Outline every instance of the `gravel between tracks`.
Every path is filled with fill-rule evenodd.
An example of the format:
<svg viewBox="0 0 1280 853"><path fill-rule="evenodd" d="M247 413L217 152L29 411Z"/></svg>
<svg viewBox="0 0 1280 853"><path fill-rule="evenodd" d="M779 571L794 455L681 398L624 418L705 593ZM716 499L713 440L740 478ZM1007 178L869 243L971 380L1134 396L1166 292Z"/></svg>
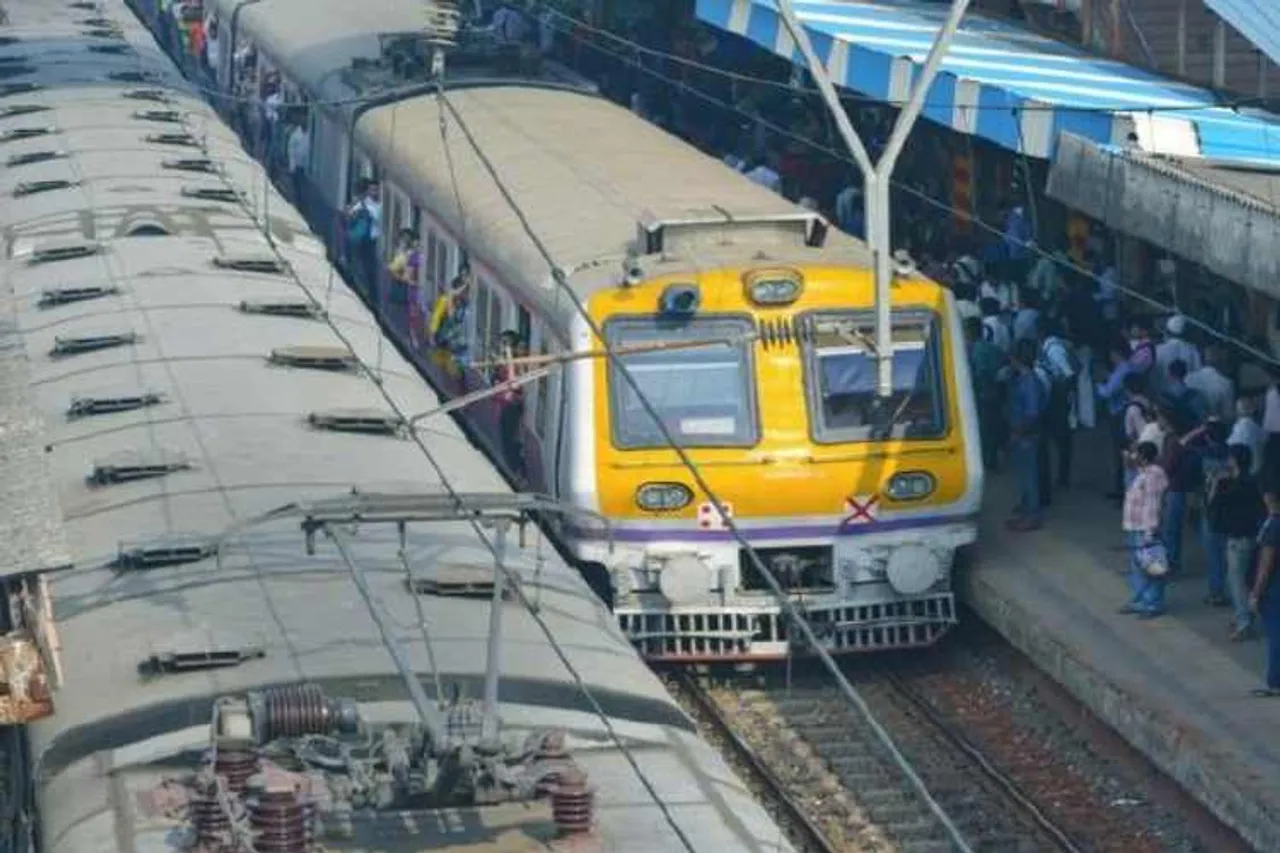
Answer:
<svg viewBox="0 0 1280 853"><path fill-rule="evenodd" d="M845 673L975 851L982 853L1032 853L1069 849L1099 853L1246 853L1251 849L1062 692L1013 649L978 629L929 653L851 664ZM730 761L785 830L795 849L869 853L940 853L951 849L940 827L824 672L798 665L789 692L775 668L747 675L719 673L701 684L704 693L830 845L815 843L768 791L768 782L732 754ZM973 749L1071 841L1065 849L928 717L935 717ZM679 687L672 691L701 724L705 735L729 755L727 740ZM914 701L927 705L930 715L923 714Z"/></svg>

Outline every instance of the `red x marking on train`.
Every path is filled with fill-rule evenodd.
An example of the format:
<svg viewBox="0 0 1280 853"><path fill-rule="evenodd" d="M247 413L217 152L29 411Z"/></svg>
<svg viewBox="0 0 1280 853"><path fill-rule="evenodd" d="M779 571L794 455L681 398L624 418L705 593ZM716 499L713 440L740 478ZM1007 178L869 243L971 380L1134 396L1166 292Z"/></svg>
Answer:
<svg viewBox="0 0 1280 853"><path fill-rule="evenodd" d="M874 513L878 500L878 495L872 495L861 500L857 497L851 496L845 500L845 510L851 514L844 519L844 524L851 524L870 523L875 521Z"/></svg>

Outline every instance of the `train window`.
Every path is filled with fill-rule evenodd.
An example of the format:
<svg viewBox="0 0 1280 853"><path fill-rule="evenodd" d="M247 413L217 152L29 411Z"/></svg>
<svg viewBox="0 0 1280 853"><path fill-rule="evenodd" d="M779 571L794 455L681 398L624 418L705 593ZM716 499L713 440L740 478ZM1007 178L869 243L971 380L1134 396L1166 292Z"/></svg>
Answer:
<svg viewBox="0 0 1280 853"><path fill-rule="evenodd" d="M946 395L941 379L941 325L934 313L922 310L897 314L893 317L893 392L888 401L879 399L876 386L877 366L871 343L874 339L874 318L871 312L821 313L804 318L811 334L805 336L804 355L805 378L813 437L819 444L910 439L938 439L946 433Z"/></svg>
<svg viewBox="0 0 1280 853"><path fill-rule="evenodd" d="M489 288L483 280L476 279L474 286L474 307L473 312L476 348L476 359L481 360L487 360L489 353L485 348L488 337L488 328L490 293Z"/></svg>
<svg viewBox="0 0 1280 853"><path fill-rule="evenodd" d="M537 380L536 397L536 406L534 424L534 431L541 437L546 437L548 433L549 415L549 396L551 376L555 375L554 371L552 374ZM549 355L549 345L544 339L538 346L538 354L544 356Z"/></svg>
<svg viewBox="0 0 1280 853"><path fill-rule="evenodd" d="M520 336L520 340L529 345L531 341L531 316L528 310L523 306L517 305L517 321L516 330Z"/></svg>
<svg viewBox="0 0 1280 853"><path fill-rule="evenodd" d="M452 277L454 269L450 263L450 243L442 237L437 241L437 250L436 265L433 269L437 280L442 286L447 283Z"/></svg>
<svg viewBox="0 0 1280 853"><path fill-rule="evenodd" d="M504 320L504 307L505 301L502 293L497 287L490 287L489 318L487 326L487 336L484 340L485 351L490 358L496 358L501 352L501 333L507 329Z"/></svg>
<svg viewBox="0 0 1280 853"><path fill-rule="evenodd" d="M747 340L754 328L748 318L702 316L673 323L653 317L616 318L605 325L605 336L609 346L634 348L662 344L667 348L626 354L620 358L642 393L656 411L671 437L682 446L753 446L759 439L752 352ZM668 440L619 369L611 365L609 378L612 433L615 446L625 449L664 447ZM679 347L680 343L713 342L697 346Z"/></svg>
<svg viewBox="0 0 1280 853"><path fill-rule="evenodd" d="M426 280L426 286L429 292L434 295L442 291L445 284L436 274L437 257L439 245L434 231L427 229L426 234L423 270Z"/></svg>

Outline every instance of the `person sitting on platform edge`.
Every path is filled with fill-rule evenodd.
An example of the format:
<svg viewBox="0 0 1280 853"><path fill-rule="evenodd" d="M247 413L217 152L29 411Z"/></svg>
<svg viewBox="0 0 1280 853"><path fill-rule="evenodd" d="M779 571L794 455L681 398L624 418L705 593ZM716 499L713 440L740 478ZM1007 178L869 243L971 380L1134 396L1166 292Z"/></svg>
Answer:
<svg viewBox="0 0 1280 853"><path fill-rule="evenodd" d="M1169 483L1164 471L1157 462L1159 450L1152 442L1140 442L1133 452L1135 473L1126 490L1123 508L1122 527L1129 552L1129 582L1131 593L1130 601L1121 608L1121 613L1136 614L1145 619L1157 618L1165 612L1164 600L1165 582L1162 577L1151 577L1141 557L1143 549L1158 544L1163 518L1163 506Z"/></svg>

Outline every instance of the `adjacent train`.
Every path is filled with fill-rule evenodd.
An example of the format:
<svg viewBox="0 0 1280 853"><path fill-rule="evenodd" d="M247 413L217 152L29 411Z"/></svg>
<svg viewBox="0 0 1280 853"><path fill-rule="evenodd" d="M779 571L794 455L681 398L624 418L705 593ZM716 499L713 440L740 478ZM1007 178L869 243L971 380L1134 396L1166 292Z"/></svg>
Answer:
<svg viewBox="0 0 1280 853"><path fill-rule="evenodd" d="M779 849L780 832L650 672L577 572L542 543L528 518L575 509L514 492L451 419L423 417L441 403L328 263L324 249L216 115L186 84L123 4L24 0L0 27L1 279L7 310L0 324L0 571L8 598L0 647L0 719L4 724L3 849L60 853L164 851L307 853L312 851L541 850L726 853ZM513 577L495 572L495 552Z"/></svg>
<svg viewBox="0 0 1280 853"><path fill-rule="evenodd" d="M364 285L409 357L447 395L462 400L514 374L493 369L514 351L558 367L519 394L502 392L461 409L462 418L494 461L529 488L609 518L612 536L567 520L553 522L556 537L590 577L601 577L623 632L651 659L740 660L780 658L796 650L780 607L753 558L668 444L669 435L684 448L758 558L783 582L834 653L931 645L956 621L951 567L957 550L975 539L983 486L976 418L959 319L948 290L904 268L893 286L893 395L887 404L876 395L871 259L865 245L827 227L825 222L593 92L592 85L526 45L516 49L467 24L442 38L417 0L354 4L341 0L205 0L219 38L211 75L253 139L281 138L281 120L243 106L275 97L309 133L305 189L313 220ZM380 185L382 218L375 263L354 252L345 211L369 180ZM401 298L384 270L406 230L424 253L412 294ZM434 305L455 286L465 297L446 336L430 325ZM630 378L599 352L618 347ZM446 41L443 77L433 77L435 50Z"/></svg>

